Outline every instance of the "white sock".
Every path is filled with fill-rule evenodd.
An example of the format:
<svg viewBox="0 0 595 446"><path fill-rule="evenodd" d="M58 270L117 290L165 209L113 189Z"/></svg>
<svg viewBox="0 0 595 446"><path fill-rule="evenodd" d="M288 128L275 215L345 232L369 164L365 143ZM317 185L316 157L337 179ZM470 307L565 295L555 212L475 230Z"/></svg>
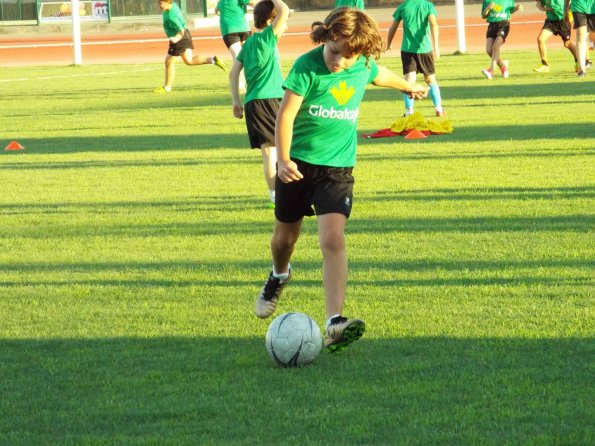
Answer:
<svg viewBox="0 0 595 446"><path fill-rule="evenodd" d="M275 203L275 190L269 190L269 194L270 200L272 203Z"/></svg>
<svg viewBox="0 0 595 446"><path fill-rule="evenodd" d="M405 115L406 117L412 115L414 112L414 110L412 109L405 109Z"/></svg>
<svg viewBox="0 0 595 446"><path fill-rule="evenodd" d="M288 264L288 271L285 273L278 273L275 271L275 267L273 265L273 277L277 278L283 281L284 280L285 280L288 278L290 269L291 269L290 264Z"/></svg>
<svg viewBox="0 0 595 446"><path fill-rule="evenodd" d="M336 317L342 316L339 314L335 314L327 319L325 326L325 330L327 330L331 323L332 322L330 321Z"/></svg>

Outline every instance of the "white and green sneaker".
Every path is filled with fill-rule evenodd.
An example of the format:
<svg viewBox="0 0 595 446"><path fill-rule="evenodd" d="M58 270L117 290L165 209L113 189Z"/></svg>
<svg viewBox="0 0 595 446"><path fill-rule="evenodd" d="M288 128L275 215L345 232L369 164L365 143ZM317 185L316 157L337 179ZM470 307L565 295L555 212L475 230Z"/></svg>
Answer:
<svg viewBox="0 0 595 446"><path fill-rule="evenodd" d="M365 333L365 325L364 321L357 319L348 320L346 317L338 316L331 320L331 322L326 331L324 339L324 346L328 352L332 353L341 351L350 344L359 339Z"/></svg>

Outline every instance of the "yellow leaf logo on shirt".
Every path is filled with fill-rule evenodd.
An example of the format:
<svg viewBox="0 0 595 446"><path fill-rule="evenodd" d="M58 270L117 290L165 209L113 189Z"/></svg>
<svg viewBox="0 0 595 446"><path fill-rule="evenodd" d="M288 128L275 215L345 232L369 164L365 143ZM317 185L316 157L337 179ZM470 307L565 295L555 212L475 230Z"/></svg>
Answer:
<svg viewBox="0 0 595 446"><path fill-rule="evenodd" d="M333 96L336 100L339 105L344 105L348 102L355 92L355 89L351 86L347 89L346 81L339 81L339 89L335 86L331 89L329 91Z"/></svg>

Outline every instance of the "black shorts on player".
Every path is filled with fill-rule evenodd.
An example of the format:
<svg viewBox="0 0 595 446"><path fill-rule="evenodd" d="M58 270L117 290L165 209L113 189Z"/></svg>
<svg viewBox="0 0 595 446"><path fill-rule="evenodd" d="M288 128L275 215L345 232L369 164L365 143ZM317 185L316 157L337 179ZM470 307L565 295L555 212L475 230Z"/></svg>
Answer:
<svg viewBox="0 0 595 446"><path fill-rule="evenodd" d="M245 104L244 109L247 130L251 148L261 148L263 144L269 143L274 146L275 142L275 123L277 114L280 107L281 98L270 98L268 99L254 99Z"/></svg>
<svg viewBox="0 0 595 446"><path fill-rule="evenodd" d="M555 36L560 36L564 42L569 41L571 37L571 30L569 22L562 20L552 20L546 19L542 29L545 29L552 33Z"/></svg>
<svg viewBox="0 0 595 446"><path fill-rule="evenodd" d="M489 23L487 32L486 33L486 39L491 38L495 40L497 37L501 37L504 43L510 31L510 21L500 21L496 22Z"/></svg>
<svg viewBox="0 0 595 446"><path fill-rule="evenodd" d="M353 167L333 167L313 165L296 159L292 159L297 165L298 169L304 177L298 181L285 183L277 177L275 186L276 192L275 218L284 223L295 223L305 216L321 215L331 213L340 213L349 218L352 207L354 179L352 175Z"/></svg>
<svg viewBox="0 0 595 446"><path fill-rule="evenodd" d="M591 32L595 32L595 14L587 14L579 12L574 12L573 15L574 19L574 23L573 28L576 29L580 27L587 26L587 30Z"/></svg>
<svg viewBox="0 0 595 446"><path fill-rule="evenodd" d="M424 53L411 53L402 51L401 56L403 71L403 75L414 72L417 73L421 73L425 76L429 76L435 74L434 60L433 57L432 52Z"/></svg>
<svg viewBox="0 0 595 446"><path fill-rule="evenodd" d="M187 28L185 30L182 39L176 43L170 42L168 50L168 54L171 56L180 56L188 49L194 49L191 35Z"/></svg>
<svg viewBox="0 0 595 446"><path fill-rule="evenodd" d="M242 43L248 39L248 37L252 34L249 32L232 32L234 33L229 33L223 36L223 40L225 44L228 49L234 44L239 42Z"/></svg>

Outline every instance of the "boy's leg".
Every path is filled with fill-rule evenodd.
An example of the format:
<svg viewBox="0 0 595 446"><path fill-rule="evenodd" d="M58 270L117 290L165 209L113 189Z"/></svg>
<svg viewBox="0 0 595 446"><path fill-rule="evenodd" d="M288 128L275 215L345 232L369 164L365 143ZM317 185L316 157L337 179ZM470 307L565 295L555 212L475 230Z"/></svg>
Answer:
<svg viewBox="0 0 595 446"><path fill-rule="evenodd" d="M547 53L547 47L546 43L549 38L554 34L547 29L543 28L539 34L537 38L538 48L542 65L544 66L548 66Z"/></svg>
<svg viewBox="0 0 595 446"><path fill-rule="evenodd" d="M584 73L586 68L585 63L586 65L587 41L587 25L576 28L576 50L579 67L578 73Z"/></svg>
<svg viewBox="0 0 595 446"><path fill-rule="evenodd" d="M414 99L410 98L408 94L403 94L405 110L405 116L408 116L414 113ZM413 84L416 80L416 72L409 72L404 75L404 79Z"/></svg>
<svg viewBox="0 0 595 446"><path fill-rule="evenodd" d="M256 299L255 306L255 312L258 318L267 318L275 312L277 303L282 291L289 280L291 273L289 263L296 242L299 236L303 219L293 223L282 223L276 219L274 231L271 241L271 249L273 260L273 270L269 275L265 283Z"/></svg>
<svg viewBox="0 0 595 446"><path fill-rule="evenodd" d="M429 88L429 93L432 99L433 103L435 107L436 115L441 116L445 113L442 106L441 93L434 74L429 75L425 76L425 81Z"/></svg>
<svg viewBox="0 0 595 446"><path fill-rule="evenodd" d="M271 201L274 205L275 191L276 167L276 147L271 143L264 143L261 147L261 152L263 163L263 171L264 177L269 193Z"/></svg>
<svg viewBox="0 0 595 446"><path fill-rule="evenodd" d="M193 65L212 64L214 63L213 59L214 58L200 55L193 55L192 49L188 48L182 54L182 59L186 65Z"/></svg>
<svg viewBox="0 0 595 446"><path fill-rule="evenodd" d="M325 332L324 345L328 352L336 352L360 338L365 330L365 323L358 319L348 319L342 316L346 290L348 272L344 230L347 219L344 214L336 213L322 214L317 218L321 252L323 256L323 280L325 289L327 322Z"/></svg>
<svg viewBox="0 0 595 446"><path fill-rule="evenodd" d="M494 39L490 37L486 39L486 53L492 58ZM492 79L493 77L493 63L491 63L489 68L480 70L484 76L488 79Z"/></svg>
<svg viewBox="0 0 595 446"><path fill-rule="evenodd" d="M165 60L165 82L164 86L166 90L171 89L174 80L175 72L175 63L178 57L176 56L172 56L168 54Z"/></svg>
<svg viewBox="0 0 595 446"><path fill-rule="evenodd" d="M494 42L492 46L491 66L490 67L493 71L496 65L499 67L503 67L503 63L500 57L501 48L504 42L504 41L499 35L494 41Z"/></svg>
<svg viewBox="0 0 595 446"><path fill-rule="evenodd" d="M345 215L338 213L330 213L317 216L319 238L323 261L323 281L325 290L327 318L342 313L344 303L347 280L347 260L344 231L347 219Z"/></svg>

